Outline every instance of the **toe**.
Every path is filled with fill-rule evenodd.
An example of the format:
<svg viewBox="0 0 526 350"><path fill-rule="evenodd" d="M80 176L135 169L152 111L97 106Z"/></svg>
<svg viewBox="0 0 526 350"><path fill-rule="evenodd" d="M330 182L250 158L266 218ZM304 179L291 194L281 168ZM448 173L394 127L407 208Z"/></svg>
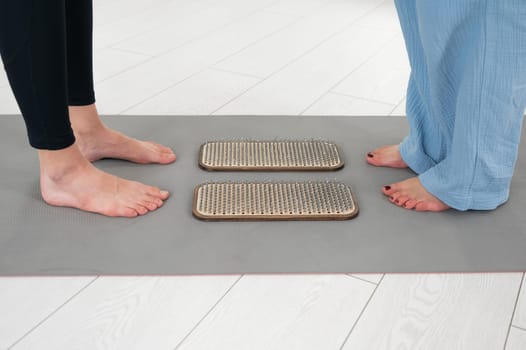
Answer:
<svg viewBox="0 0 526 350"><path fill-rule="evenodd" d="M174 162L176 159L176 155L173 153L165 152L161 152L163 153L159 153L159 163L166 164Z"/></svg>
<svg viewBox="0 0 526 350"><path fill-rule="evenodd" d="M146 191L146 194L150 195L149 196L163 200L167 199L169 196L169 192L164 190L160 190L159 188L155 187L148 187Z"/></svg>
<svg viewBox="0 0 526 350"><path fill-rule="evenodd" d="M405 208L408 209L415 209L416 205L418 204L418 200L411 199L407 201L404 205Z"/></svg>
<svg viewBox="0 0 526 350"><path fill-rule="evenodd" d="M376 165L377 163L377 159L375 159L375 154L372 152L368 152L366 156L366 162L370 163L368 164Z"/></svg>
<svg viewBox="0 0 526 350"><path fill-rule="evenodd" d="M382 163L378 157L369 158L369 156L366 160L368 164L375 166L381 166L382 164Z"/></svg>
<svg viewBox="0 0 526 350"><path fill-rule="evenodd" d="M139 215L144 215L149 212L148 208L140 204L137 204L135 207L135 209Z"/></svg>
<svg viewBox="0 0 526 350"><path fill-rule="evenodd" d="M154 197L149 197L148 200L149 202L153 203L156 207L157 208L161 207L163 205L163 201L161 199Z"/></svg>
<svg viewBox="0 0 526 350"><path fill-rule="evenodd" d="M140 204L142 205L148 209L149 211L153 211L157 209L158 208L157 204L151 201L144 201Z"/></svg>
<svg viewBox="0 0 526 350"><path fill-rule="evenodd" d="M160 198L161 194L159 193L161 192L160 188L153 186L145 186L145 194L147 194L154 197L159 198Z"/></svg>
<svg viewBox="0 0 526 350"><path fill-rule="evenodd" d="M138 212L135 209L127 207L122 207L117 211L115 216L127 217L131 218L136 217L138 216Z"/></svg>
<svg viewBox="0 0 526 350"><path fill-rule="evenodd" d="M162 145L158 143L152 141L148 141L150 144L155 146L159 151L164 152L173 153L173 151L168 147Z"/></svg>
<svg viewBox="0 0 526 350"><path fill-rule="evenodd" d="M399 191L395 191L388 196L390 202L391 202L396 205L401 205L399 204L401 200L404 196L405 195L401 192Z"/></svg>
<svg viewBox="0 0 526 350"><path fill-rule="evenodd" d="M157 143L153 142L150 141L149 143L154 146L157 152L162 153L168 154L175 155L174 151L170 148Z"/></svg>
<svg viewBox="0 0 526 350"><path fill-rule="evenodd" d="M404 196L402 195L395 199L394 203L399 206L403 207L405 204L409 199L407 196Z"/></svg>
<svg viewBox="0 0 526 350"><path fill-rule="evenodd" d="M171 154L175 154L175 152L170 148L165 146L159 145L159 146L162 151L162 152Z"/></svg>
<svg viewBox="0 0 526 350"><path fill-rule="evenodd" d="M382 192L387 196L392 196L397 190L395 185L386 185L382 187Z"/></svg>

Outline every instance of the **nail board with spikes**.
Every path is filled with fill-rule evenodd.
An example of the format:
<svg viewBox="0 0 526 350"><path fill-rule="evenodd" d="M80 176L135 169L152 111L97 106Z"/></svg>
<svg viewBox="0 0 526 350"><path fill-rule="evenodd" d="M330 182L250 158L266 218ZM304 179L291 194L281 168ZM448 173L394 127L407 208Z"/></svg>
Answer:
<svg viewBox="0 0 526 350"><path fill-rule="evenodd" d="M255 141L209 141L201 146L199 157L199 164L201 168L211 171L328 171L340 169L344 166L338 147L335 143L327 141Z"/></svg>
<svg viewBox="0 0 526 350"><path fill-rule="evenodd" d="M336 182L242 182L238 183L216 182L198 185L194 190L193 215L199 219L207 221L268 221L303 220L317 221L346 220L351 219L358 214L358 208L351 189L347 184Z"/></svg>

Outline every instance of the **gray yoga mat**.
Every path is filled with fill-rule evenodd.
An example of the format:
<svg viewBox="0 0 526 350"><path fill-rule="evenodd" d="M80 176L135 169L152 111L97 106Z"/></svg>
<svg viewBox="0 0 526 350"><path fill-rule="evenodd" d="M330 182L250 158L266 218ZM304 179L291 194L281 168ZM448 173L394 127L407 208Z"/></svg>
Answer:
<svg viewBox="0 0 526 350"><path fill-rule="evenodd" d="M508 203L494 212L469 212L419 213L398 208L387 201L380 191L382 185L413 176L412 171L369 167L363 159L366 152L380 145L398 142L405 135L407 128L405 119L398 117L265 117L170 117L118 116L105 118L107 124L139 138L155 140L175 148L179 160L173 165L138 165L116 160L99 161L95 165L117 175L159 186L171 191L173 195L159 211L135 219L109 218L72 209L47 206L40 198L37 154L27 144L21 116L2 116L0 120L0 136L2 140L0 186L0 275L141 275L273 273L380 273L526 271L526 152L523 144ZM338 180L353 186L360 208L360 215L351 221L335 222L201 222L191 216L193 187L202 182L220 180ZM204 141L217 139L228 140L237 138L272 139L328 139L339 143L346 165L341 171L325 173L209 173L199 169L197 161L199 147Z"/></svg>

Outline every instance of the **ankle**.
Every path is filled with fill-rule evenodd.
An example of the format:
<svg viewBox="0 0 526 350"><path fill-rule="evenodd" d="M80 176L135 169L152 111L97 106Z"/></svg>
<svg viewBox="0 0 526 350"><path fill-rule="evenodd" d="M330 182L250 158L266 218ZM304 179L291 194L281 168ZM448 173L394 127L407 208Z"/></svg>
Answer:
<svg viewBox="0 0 526 350"><path fill-rule="evenodd" d="M71 124L76 136L81 137L86 136L95 135L107 129L101 120L97 111L95 104L86 106L69 106L69 113Z"/></svg>
<svg viewBox="0 0 526 350"><path fill-rule="evenodd" d="M70 181L74 176L90 165L90 164L81 153L77 145L73 143L73 145L65 149L53 151L43 150L39 150L40 170L41 179L56 183L62 183Z"/></svg>

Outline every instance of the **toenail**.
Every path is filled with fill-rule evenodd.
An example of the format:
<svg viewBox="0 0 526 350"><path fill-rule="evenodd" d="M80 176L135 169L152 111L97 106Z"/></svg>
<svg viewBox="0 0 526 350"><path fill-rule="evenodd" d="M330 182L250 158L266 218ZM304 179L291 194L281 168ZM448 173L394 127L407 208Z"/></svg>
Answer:
<svg viewBox="0 0 526 350"><path fill-rule="evenodd" d="M160 191L160 194L164 196L168 195L168 192L166 191Z"/></svg>
<svg viewBox="0 0 526 350"><path fill-rule="evenodd" d="M370 158L373 158L375 156L371 153L369 153L366 155Z"/></svg>
<svg viewBox="0 0 526 350"><path fill-rule="evenodd" d="M394 197L390 196L392 197L389 197L390 200L394 200Z"/></svg>
<svg viewBox="0 0 526 350"><path fill-rule="evenodd" d="M391 189L391 186L387 185L383 187L385 188L384 189L388 191L389 190Z"/></svg>

